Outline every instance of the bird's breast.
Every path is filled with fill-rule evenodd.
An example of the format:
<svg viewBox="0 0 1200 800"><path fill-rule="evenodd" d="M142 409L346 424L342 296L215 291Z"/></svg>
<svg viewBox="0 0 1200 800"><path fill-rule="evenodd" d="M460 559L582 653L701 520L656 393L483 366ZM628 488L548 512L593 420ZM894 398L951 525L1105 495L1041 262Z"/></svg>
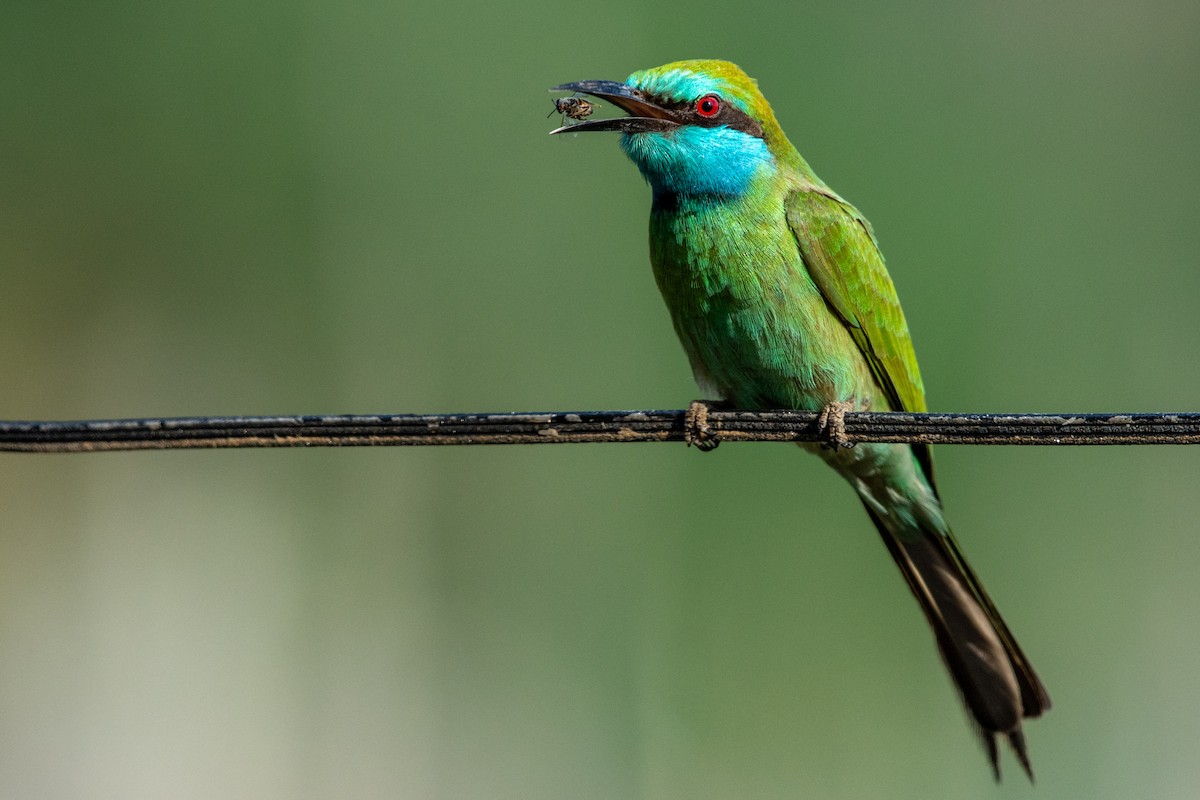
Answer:
<svg viewBox="0 0 1200 800"><path fill-rule="evenodd" d="M657 195L651 217L651 258L655 277L698 381L740 407L817 409L834 400L852 398L873 380L845 327L831 312L805 268L794 237L786 221L783 194L765 193L731 200Z"/></svg>

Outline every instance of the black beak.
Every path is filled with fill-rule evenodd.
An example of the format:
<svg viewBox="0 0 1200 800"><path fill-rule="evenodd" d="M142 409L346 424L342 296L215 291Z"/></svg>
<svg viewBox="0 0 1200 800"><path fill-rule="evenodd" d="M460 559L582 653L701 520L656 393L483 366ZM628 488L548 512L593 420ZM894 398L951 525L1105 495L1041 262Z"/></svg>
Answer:
<svg viewBox="0 0 1200 800"><path fill-rule="evenodd" d="M554 87L549 91L583 92L607 101L628 112L632 116L583 122L564 126L551 131L550 135L566 132L604 131L620 131L626 133L661 132L672 130L681 124L673 111L657 105L649 100L643 92L618 82L599 80L591 80L563 84Z"/></svg>

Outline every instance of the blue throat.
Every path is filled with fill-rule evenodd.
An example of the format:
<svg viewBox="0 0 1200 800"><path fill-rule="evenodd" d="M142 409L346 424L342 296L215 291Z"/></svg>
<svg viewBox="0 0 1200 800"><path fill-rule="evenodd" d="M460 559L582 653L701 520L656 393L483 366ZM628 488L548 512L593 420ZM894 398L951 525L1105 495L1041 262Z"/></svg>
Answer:
<svg viewBox="0 0 1200 800"><path fill-rule="evenodd" d="M774 159L763 140L740 131L726 127L706 128L688 125L666 133L639 133L622 135L621 148L636 165L656 195L671 194L686 196L715 196L733 199L743 195L759 175L774 167Z"/></svg>

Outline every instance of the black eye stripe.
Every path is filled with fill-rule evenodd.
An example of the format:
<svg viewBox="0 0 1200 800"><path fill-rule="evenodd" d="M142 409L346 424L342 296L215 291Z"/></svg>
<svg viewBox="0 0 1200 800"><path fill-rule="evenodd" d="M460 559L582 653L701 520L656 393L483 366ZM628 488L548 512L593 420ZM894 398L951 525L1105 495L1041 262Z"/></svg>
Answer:
<svg viewBox="0 0 1200 800"><path fill-rule="evenodd" d="M717 127L726 126L763 139L764 134L761 124L731 103L716 95L721 107L718 113L710 117L703 117L697 113L695 107L700 98L687 102L651 97L646 98L663 108L671 111L686 124L692 124L702 127Z"/></svg>
<svg viewBox="0 0 1200 800"><path fill-rule="evenodd" d="M730 105L725 105L718 114L704 121L711 125L715 124L722 124L760 138L764 136L762 127L759 122L735 107Z"/></svg>

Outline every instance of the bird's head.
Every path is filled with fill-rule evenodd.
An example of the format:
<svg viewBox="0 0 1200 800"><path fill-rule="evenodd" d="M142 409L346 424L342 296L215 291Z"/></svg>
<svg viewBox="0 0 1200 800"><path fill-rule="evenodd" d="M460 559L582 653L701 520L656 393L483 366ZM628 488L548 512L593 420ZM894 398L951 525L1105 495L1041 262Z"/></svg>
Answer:
<svg viewBox="0 0 1200 800"><path fill-rule="evenodd" d="M552 91L579 91L599 97L625 110L631 116L585 122L562 127L552 132L621 131L621 146L658 194L738 196L747 191L756 180L768 176L780 158L795 152L782 133L771 109L754 80L736 65L721 60L689 60L635 72L623 83L599 80L565 83Z"/></svg>

